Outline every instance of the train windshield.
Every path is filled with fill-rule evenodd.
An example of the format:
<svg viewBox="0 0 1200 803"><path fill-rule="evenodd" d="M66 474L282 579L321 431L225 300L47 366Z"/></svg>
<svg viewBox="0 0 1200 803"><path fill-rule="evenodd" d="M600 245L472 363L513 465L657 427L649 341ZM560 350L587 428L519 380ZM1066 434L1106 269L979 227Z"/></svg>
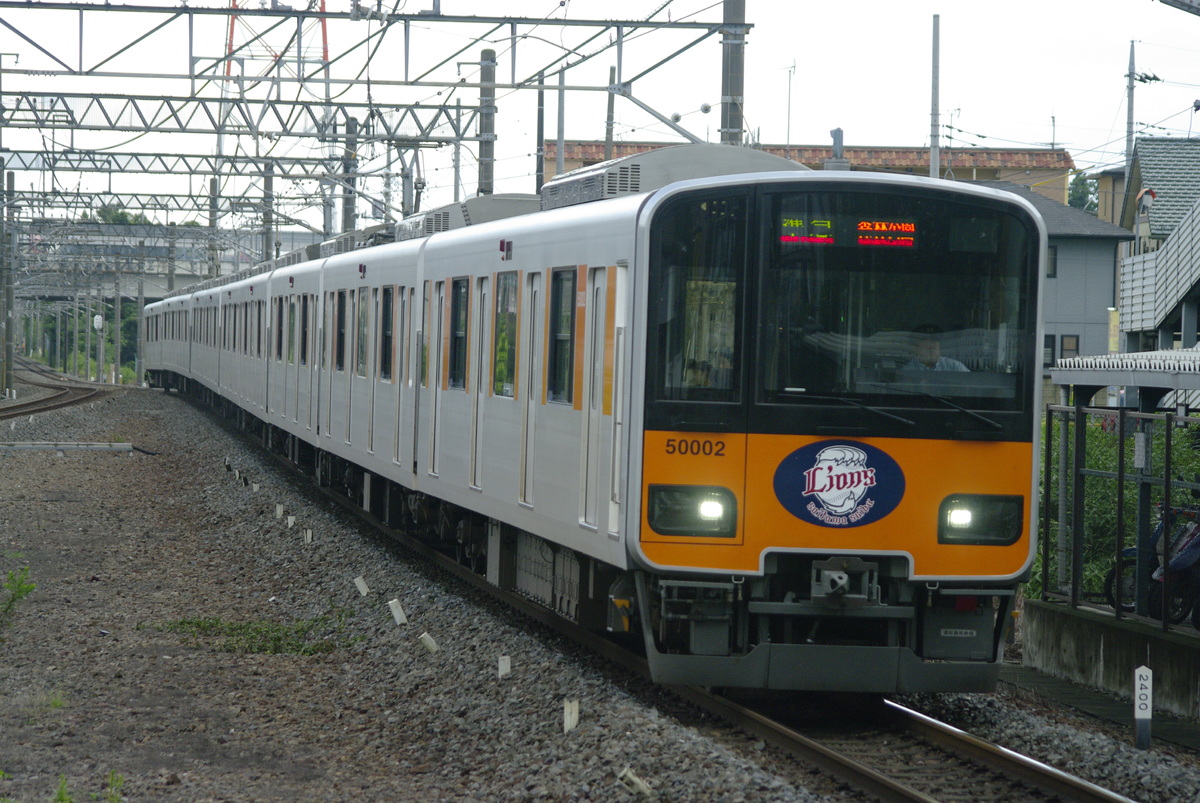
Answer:
<svg viewBox="0 0 1200 803"><path fill-rule="evenodd" d="M1008 211L931 197L828 192L779 194L769 200L766 243L758 295L758 397L767 402L803 401L806 395L850 394L865 397L945 396L982 409L1011 409L1024 403L1034 301L1028 287L1032 231Z"/></svg>
<svg viewBox="0 0 1200 803"><path fill-rule="evenodd" d="M931 189L836 187L831 183L814 190L746 189L716 195L679 197L657 213L652 236L648 401L668 421L733 422L735 405L772 428L791 428L786 410L811 407L945 409L947 405L979 411L1028 413L1037 364L1034 345L1039 237L1033 221L1019 208L998 201Z"/></svg>

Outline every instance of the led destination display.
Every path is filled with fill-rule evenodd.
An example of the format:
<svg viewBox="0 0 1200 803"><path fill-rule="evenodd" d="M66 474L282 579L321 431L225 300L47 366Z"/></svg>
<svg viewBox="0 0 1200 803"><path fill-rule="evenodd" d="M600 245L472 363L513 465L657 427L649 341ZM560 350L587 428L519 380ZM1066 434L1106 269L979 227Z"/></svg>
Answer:
<svg viewBox="0 0 1200 803"><path fill-rule="evenodd" d="M814 245L821 246L850 245L868 247L887 247L912 248L916 246L917 224L915 220L889 219L835 216L822 218L807 218L785 217L780 220L779 242L789 245Z"/></svg>

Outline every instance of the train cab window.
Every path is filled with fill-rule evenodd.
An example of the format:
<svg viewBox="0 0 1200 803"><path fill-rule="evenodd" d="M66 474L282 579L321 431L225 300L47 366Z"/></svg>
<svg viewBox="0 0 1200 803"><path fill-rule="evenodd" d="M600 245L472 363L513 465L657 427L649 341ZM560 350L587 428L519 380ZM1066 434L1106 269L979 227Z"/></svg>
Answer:
<svg viewBox="0 0 1200 803"><path fill-rule="evenodd" d="M346 340L346 290L338 290L336 299L335 322L334 367L336 371L345 371Z"/></svg>
<svg viewBox="0 0 1200 803"><path fill-rule="evenodd" d="M558 402L573 403L573 364L574 352L576 273L574 268L554 270L551 280L549 347L549 361L547 377L548 400Z"/></svg>
<svg viewBox="0 0 1200 803"><path fill-rule="evenodd" d="M738 402L740 397L739 388L740 312L743 302L746 256L747 198L736 195L732 197L703 197L680 200L656 216L652 248L656 265L651 278L652 319L651 351L656 361L650 378L652 397L662 401Z"/></svg>
<svg viewBox="0 0 1200 803"><path fill-rule="evenodd" d="M469 317L469 288L468 279L460 278L452 280L450 319L450 342L448 383L451 388L466 388L467 332Z"/></svg>
<svg viewBox="0 0 1200 803"><path fill-rule="evenodd" d="M390 381L392 377L393 349L393 328L394 324L393 301L394 287L388 286L383 288L381 293L380 322L379 374L381 380Z"/></svg>
<svg viewBox="0 0 1200 803"><path fill-rule="evenodd" d="M514 397L517 353L517 290L518 284L516 271L498 273L496 280L496 305L494 329L493 360L493 392L495 396Z"/></svg>
<svg viewBox="0 0 1200 803"><path fill-rule="evenodd" d="M770 405L853 405L946 408L944 400L982 410L1013 411L1026 404L1036 294L1032 244L1037 240L1031 223L1008 210L972 199L959 201L880 193L815 191L771 196L762 245L764 256L757 311L758 401ZM881 427L886 415L866 418Z"/></svg>

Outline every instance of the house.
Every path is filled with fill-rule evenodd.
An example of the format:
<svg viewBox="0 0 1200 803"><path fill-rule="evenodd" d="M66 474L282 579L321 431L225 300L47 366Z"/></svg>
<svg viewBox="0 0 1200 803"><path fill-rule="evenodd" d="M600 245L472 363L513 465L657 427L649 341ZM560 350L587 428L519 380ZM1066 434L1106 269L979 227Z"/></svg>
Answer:
<svg viewBox="0 0 1200 803"><path fill-rule="evenodd" d="M1133 352L1196 346L1200 329L1200 255L1195 246L1200 240L1200 139L1140 138L1136 142L1127 186L1123 199L1120 222L1135 235L1121 261L1119 303L1123 350Z"/></svg>
<svg viewBox="0 0 1200 803"><path fill-rule="evenodd" d="M1044 329L1043 366L1046 373L1058 358L1086 355L1106 354L1116 349L1110 335L1117 298L1118 245L1135 237L1130 231L1099 219L1089 213L1048 198L1028 187L1005 181L982 181L981 185L1014 193L1031 202L1043 217L1047 229L1048 249L1043 294L1043 319Z"/></svg>
<svg viewBox="0 0 1200 803"><path fill-rule="evenodd" d="M974 181L1000 180L1033 187L1037 193L1065 205L1071 176L1076 168L1071 155L1064 149L944 149L940 151L939 162L943 178ZM853 170L929 175L929 148L845 146L842 154ZM813 169L821 169L834 155L833 146L791 145L761 145L757 149L799 162ZM567 141L563 148L564 172L605 161L605 142ZM611 159L676 144L662 142L613 142ZM546 178L556 175L557 142L546 141L543 155Z"/></svg>

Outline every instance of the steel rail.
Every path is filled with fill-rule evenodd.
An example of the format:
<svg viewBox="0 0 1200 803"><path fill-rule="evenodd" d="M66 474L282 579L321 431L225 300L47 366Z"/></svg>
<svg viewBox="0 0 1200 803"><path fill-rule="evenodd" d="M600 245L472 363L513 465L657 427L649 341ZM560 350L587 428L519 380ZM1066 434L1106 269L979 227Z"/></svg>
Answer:
<svg viewBox="0 0 1200 803"><path fill-rule="evenodd" d="M889 700L885 700L884 704L900 724L912 734L929 742L989 768L1006 776L1018 778L1055 795L1064 801L1077 801L1081 803L1136 803L1128 798L1008 749L984 740Z"/></svg>
<svg viewBox="0 0 1200 803"><path fill-rule="evenodd" d="M915 803L939 803L937 799L758 712L722 696L694 686L662 686L679 699L830 774L849 785L886 801L911 801ZM395 529L332 487L320 485L310 473L302 472L323 497L337 504L393 542L423 558L430 563L578 645L643 679L650 679L647 660L599 634L585 630L541 604L515 593L489 584L486 578L430 544ZM1082 803L1136 803L1127 798L886 700L885 704L896 724L914 736L968 760L973 760L1002 775L1021 780L1066 801ZM267 449L266 454L291 471L299 467L285 456ZM247 436L235 423L213 413L219 423L242 436ZM214 411L196 400L206 411Z"/></svg>

